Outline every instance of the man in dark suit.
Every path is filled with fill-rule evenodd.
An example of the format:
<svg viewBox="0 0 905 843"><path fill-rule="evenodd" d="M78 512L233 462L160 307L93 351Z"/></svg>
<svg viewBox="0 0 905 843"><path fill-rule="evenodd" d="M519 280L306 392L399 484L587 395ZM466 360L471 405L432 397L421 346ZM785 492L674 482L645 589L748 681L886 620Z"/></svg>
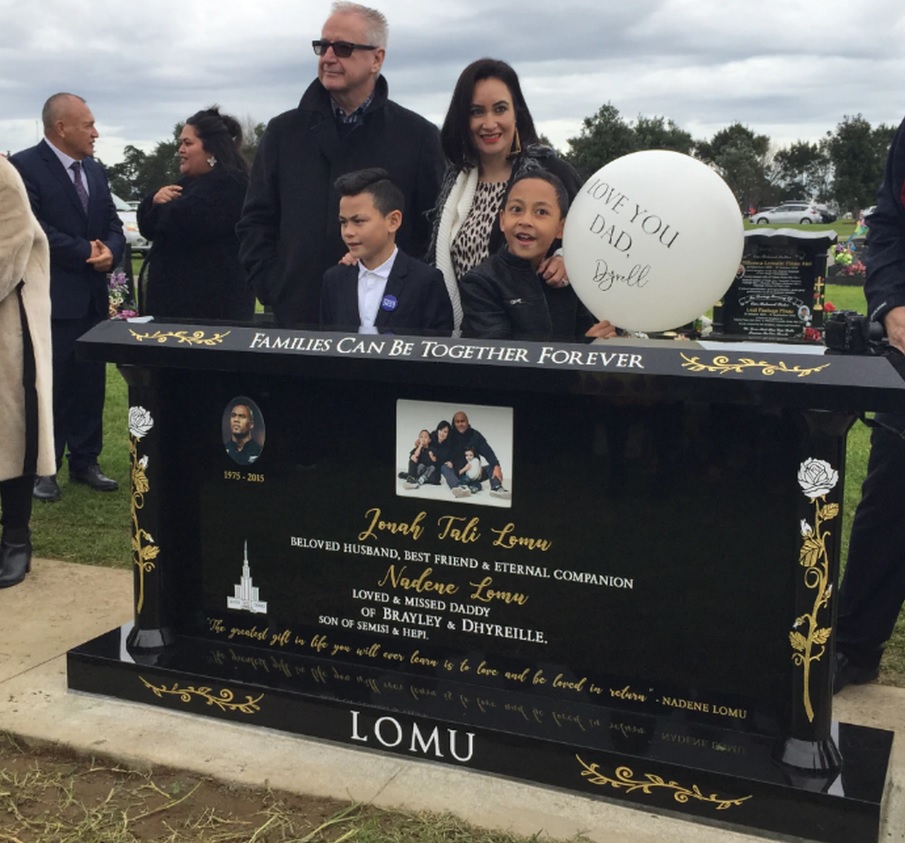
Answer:
<svg viewBox="0 0 905 843"><path fill-rule="evenodd" d="M339 264L325 272L321 301L321 324L324 329L377 333L416 333L449 334L453 326L452 306L440 271L405 254L395 244L396 234L402 224L404 196L382 168L369 168L339 177L334 186L340 196L339 221L342 238L350 256L358 262L354 265Z"/></svg>
<svg viewBox="0 0 905 843"><path fill-rule="evenodd" d="M45 138L36 146L18 153L10 159L23 177L33 210L50 242L54 401L54 429L57 469L68 448L70 481L84 483L99 491L116 490L117 482L104 475L97 464L102 445L102 419L105 391L105 363L75 360L75 340L108 316L107 274L122 260L125 242L103 169L92 157L98 134L92 113L82 98L65 92L50 96L42 111ZM37 499L54 502L62 496L55 475L36 479L34 494Z"/></svg>

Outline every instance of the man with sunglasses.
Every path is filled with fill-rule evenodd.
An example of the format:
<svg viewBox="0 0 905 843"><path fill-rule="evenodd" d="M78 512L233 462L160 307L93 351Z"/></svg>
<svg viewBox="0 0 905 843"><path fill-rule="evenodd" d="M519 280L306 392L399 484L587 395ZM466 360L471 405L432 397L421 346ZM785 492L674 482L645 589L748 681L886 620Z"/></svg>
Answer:
<svg viewBox="0 0 905 843"><path fill-rule="evenodd" d="M387 43L387 24L382 12L354 3L336 1L318 39L311 42L318 59L318 77L304 93L298 107L272 119L261 140L252 171L244 209L237 230L240 240L240 257L259 300L271 306L279 325L318 324L323 273L346 254L338 222L339 197L332 185L342 174L370 167L383 167L405 196L405 213L396 239L400 249L418 258L426 253L430 237L430 223L426 215L434 206L444 166L437 128L422 117L389 100L387 83L381 74Z"/></svg>

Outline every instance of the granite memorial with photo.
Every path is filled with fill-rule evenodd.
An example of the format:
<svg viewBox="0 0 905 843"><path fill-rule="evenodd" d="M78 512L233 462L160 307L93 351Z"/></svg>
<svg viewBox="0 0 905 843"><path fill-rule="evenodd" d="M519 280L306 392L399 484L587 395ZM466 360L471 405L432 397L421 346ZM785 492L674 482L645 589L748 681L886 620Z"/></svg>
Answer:
<svg viewBox="0 0 905 843"><path fill-rule="evenodd" d="M542 783L730 825L841 843L876 840L891 734L832 722L831 672L846 433L859 408L888 409L905 401L905 384L884 358L827 357L806 352L730 355L703 342L617 341L595 345L357 336L271 329L108 323L82 340L83 353L119 362L130 381L135 619L68 654L69 687ZM478 432L492 449L507 496L492 504L490 481L459 497L443 479L427 492L403 487L404 460L445 421L461 413L459 433ZM267 421L267 444L252 465L238 465L224 450L224 410L239 395Z"/></svg>

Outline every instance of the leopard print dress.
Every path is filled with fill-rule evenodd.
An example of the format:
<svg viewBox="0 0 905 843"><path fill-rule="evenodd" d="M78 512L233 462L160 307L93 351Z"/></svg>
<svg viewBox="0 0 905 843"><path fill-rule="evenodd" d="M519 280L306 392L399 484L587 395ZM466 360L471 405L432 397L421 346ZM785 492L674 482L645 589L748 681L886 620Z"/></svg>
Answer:
<svg viewBox="0 0 905 843"><path fill-rule="evenodd" d="M494 225L498 225L500 212L509 181L495 182L479 181L470 212L457 233L451 246L451 258L457 280L489 257L489 245L490 235Z"/></svg>

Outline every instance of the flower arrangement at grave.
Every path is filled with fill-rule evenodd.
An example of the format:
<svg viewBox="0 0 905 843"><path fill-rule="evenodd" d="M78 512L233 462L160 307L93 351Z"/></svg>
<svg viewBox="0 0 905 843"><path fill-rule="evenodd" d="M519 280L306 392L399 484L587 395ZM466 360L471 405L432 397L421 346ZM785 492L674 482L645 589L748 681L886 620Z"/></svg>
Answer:
<svg viewBox="0 0 905 843"><path fill-rule="evenodd" d="M110 319L129 319L138 315L137 309L132 299L132 292L126 274L121 269L111 273L108 277L108 315Z"/></svg>
<svg viewBox="0 0 905 843"><path fill-rule="evenodd" d="M804 340L814 342L823 342L824 338L824 326L814 326L810 324L806 324L803 330L802 336ZM832 302L827 300L823 304L822 309L825 314L832 314L837 308Z"/></svg>
<svg viewBox="0 0 905 843"><path fill-rule="evenodd" d="M861 260L856 256L854 247L848 243L835 245L833 253L834 262L839 268L839 274L850 277L864 274L866 270L865 266Z"/></svg>
<svg viewBox="0 0 905 843"><path fill-rule="evenodd" d="M840 274L850 277L855 276L864 275L866 271L866 267L861 260L856 259L852 264L843 268Z"/></svg>
<svg viewBox="0 0 905 843"><path fill-rule="evenodd" d="M845 244L838 244L834 247L833 254L835 264L843 268L851 266L854 261L854 255L849 245Z"/></svg>

